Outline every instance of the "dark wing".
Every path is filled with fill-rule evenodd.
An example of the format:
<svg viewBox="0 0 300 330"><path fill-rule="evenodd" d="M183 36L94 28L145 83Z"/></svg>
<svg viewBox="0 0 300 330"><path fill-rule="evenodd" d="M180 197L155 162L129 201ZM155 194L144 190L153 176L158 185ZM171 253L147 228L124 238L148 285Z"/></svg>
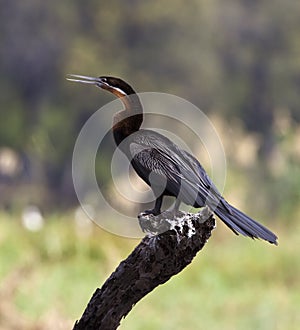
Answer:
<svg viewBox="0 0 300 330"><path fill-rule="evenodd" d="M130 147L132 157L132 165L139 175L150 185L149 178L150 172L152 177L156 177L157 181L166 184L166 189L165 194L176 196L185 203L191 205L198 207L202 207L207 200L208 204L212 207L220 202L221 196L198 161L192 155L182 150L167 138L155 132L147 131L141 131L142 136L138 136L131 142Z"/></svg>
<svg viewBox="0 0 300 330"><path fill-rule="evenodd" d="M133 143L129 146L133 156L131 163L133 167L136 171L139 176L148 184L152 187L156 196L167 193L166 192L167 189L170 193L170 194L175 196L179 186L180 186L180 181L179 172L177 166L173 162L169 162L164 156L155 149L140 145L140 144Z"/></svg>
<svg viewBox="0 0 300 330"><path fill-rule="evenodd" d="M222 204L229 213L231 213L231 209L229 204L228 203L222 196L215 185L207 174L206 172L197 159L186 151L182 150L182 152L192 165L193 170L194 170L196 175L199 180L199 184L204 186L205 188L209 190L209 194L207 196L208 200L207 201L209 206L211 207L215 207L220 203Z"/></svg>
<svg viewBox="0 0 300 330"><path fill-rule="evenodd" d="M197 207L201 207L207 204L220 218L223 222L237 234L239 233L246 236L263 239L273 244L277 244L277 239L276 235L262 225L228 203L221 195L196 158L187 152L182 150L167 138L155 132L147 131L142 130L140 135L136 136L130 145L130 150L132 157L132 164L136 171L146 182L152 186L149 178L150 172L155 178L155 180L158 185L164 182L165 186L164 194L167 194L175 196L187 204Z"/></svg>

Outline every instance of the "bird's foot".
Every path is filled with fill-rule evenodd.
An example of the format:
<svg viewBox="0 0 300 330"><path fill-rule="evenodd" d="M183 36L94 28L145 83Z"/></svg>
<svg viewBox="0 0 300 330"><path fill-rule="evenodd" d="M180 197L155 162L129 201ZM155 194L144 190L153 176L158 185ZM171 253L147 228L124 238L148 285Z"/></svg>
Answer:
<svg viewBox="0 0 300 330"><path fill-rule="evenodd" d="M142 213L146 215L150 215L159 216L157 215L161 214L161 210L158 210L154 208L155 209L149 209L142 212Z"/></svg>
<svg viewBox="0 0 300 330"><path fill-rule="evenodd" d="M170 229L170 226L168 220L167 222L168 216L166 219L166 212L161 213L161 211L156 209L152 209L150 210L146 210L139 214L138 217L139 224L143 232L147 233L151 235L156 235L164 232Z"/></svg>

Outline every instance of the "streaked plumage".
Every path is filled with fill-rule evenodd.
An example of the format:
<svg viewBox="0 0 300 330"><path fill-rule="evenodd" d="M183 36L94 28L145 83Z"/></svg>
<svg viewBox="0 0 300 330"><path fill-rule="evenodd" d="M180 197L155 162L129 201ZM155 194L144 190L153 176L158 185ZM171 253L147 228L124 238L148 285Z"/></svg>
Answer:
<svg viewBox="0 0 300 330"><path fill-rule="evenodd" d="M160 213L163 196L174 196L178 200L174 206L178 207L181 201L188 205L198 208L208 205L225 224L236 233L253 238L259 238L277 245L277 236L262 225L228 203L221 195L197 159L186 151L181 149L166 137L154 131L140 129L143 119L142 106L137 95L129 85L119 78L103 77L96 78L73 75L69 80L92 84L107 90L121 98L126 109L117 113L114 119L113 132L116 143L126 155L137 173L152 189L156 197L154 209L146 211L156 215Z"/></svg>

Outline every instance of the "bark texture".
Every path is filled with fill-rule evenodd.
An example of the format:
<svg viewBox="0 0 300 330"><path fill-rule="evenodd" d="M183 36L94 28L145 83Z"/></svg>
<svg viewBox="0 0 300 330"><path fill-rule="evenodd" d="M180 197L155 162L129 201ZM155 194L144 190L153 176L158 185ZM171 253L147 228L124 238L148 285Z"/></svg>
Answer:
<svg viewBox="0 0 300 330"><path fill-rule="evenodd" d="M134 250L117 268L106 281L100 290L99 287L93 295L81 318L74 326L73 330L90 329L112 330L118 327L122 318L126 316L137 302L156 287L170 279L173 275L177 274L190 263L195 256L203 247L211 235L211 231L215 228L215 221L209 208L205 208L196 214L179 212L175 216L169 212L165 212L158 216L140 214L139 219L141 227L148 233Z"/></svg>

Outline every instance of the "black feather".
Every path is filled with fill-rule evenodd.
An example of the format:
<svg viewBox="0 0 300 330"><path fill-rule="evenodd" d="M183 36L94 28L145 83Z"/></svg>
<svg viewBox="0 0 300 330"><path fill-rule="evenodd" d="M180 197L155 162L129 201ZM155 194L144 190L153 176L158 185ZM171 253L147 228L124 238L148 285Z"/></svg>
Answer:
<svg viewBox="0 0 300 330"><path fill-rule="evenodd" d="M127 152L133 166L137 173L146 183L150 185L154 193L158 192L163 195L174 196L189 205L196 207L202 207L207 204L217 216L231 229L237 234L241 234L253 238L262 239L277 245L277 239L276 235L262 225L231 205L224 199L203 168L196 158L187 152L181 149L166 137L156 132L147 130L140 130L129 136L129 140ZM156 195L157 198L161 197Z"/></svg>

